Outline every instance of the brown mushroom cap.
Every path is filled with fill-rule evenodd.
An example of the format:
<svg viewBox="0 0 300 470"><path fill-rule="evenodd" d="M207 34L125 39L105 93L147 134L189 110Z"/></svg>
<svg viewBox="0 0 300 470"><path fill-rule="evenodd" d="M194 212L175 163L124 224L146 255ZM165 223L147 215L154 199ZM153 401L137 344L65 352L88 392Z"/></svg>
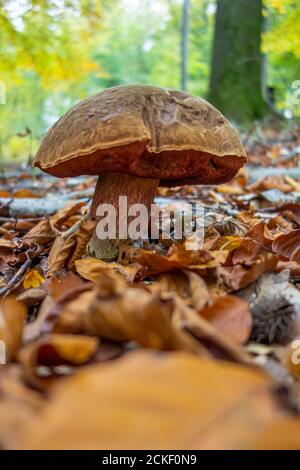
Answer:
<svg viewBox="0 0 300 470"><path fill-rule="evenodd" d="M225 182L233 177L246 160L246 153L242 146L237 133L222 114L206 101L185 92L151 86L130 85L110 88L80 102L55 123L46 135L37 153L34 165L55 176L64 177L83 175L97 175L107 172L119 172L139 177L159 179L161 185L174 186L180 184L204 184Z"/></svg>

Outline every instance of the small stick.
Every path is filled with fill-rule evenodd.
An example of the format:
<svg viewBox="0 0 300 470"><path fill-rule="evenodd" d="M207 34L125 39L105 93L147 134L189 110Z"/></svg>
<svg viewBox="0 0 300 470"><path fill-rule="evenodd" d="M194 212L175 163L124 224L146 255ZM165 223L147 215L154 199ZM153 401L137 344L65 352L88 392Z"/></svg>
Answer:
<svg viewBox="0 0 300 470"><path fill-rule="evenodd" d="M27 259L24 263L10 280L6 286L0 289L0 296L5 295L14 285L18 280L26 271L29 267L32 261L28 254L29 253L26 253Z"/></svg>
<svg viewBox="0 0 300 470"><path fill-rule="evenodd" d="M287 175L284 178L285 180L294 190L299 191L300 191L300 184L297 182L291 177Z"/></svg>

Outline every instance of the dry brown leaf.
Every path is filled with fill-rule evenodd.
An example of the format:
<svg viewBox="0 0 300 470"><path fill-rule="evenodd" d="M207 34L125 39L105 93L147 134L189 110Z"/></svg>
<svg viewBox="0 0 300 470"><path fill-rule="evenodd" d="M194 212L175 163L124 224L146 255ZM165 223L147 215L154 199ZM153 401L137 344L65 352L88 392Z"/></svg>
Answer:
<svg viewBox="0 0 300 470"><path fill-rule="evenodd" d="M6 198L11 197L11 193L8 193L10 192L4 190L0 190L0 197L2 198Z"/></svg>
<svg viewBox="0 0 300 470"><path fill-rule="evenodd" d="M25 325L24 334L24 341L27 342L31 341L37 338L41 335L42 328L45 323L48 316L50 312L54 307L55 303L51 295L47 295L43 301L39 309L36 319L32 322Z"/></svg>
<svg viewBox="0 0 300 470"><path fill-rule="evenodd" d="M116 283L115 279L103 275L100 290L96 287L92 292L83 293L75 300L67 304L61 311L53 331L60 333L85 333L91 335L96 335L106 339L121 342L135 341L142 346L161 350L168 349L180 349L208 355L204 348L189 335L173 326L172 319L174 304L172 300L163 300L145 288L131 287ZM105 281L108 289L104 291Z"/></svg>
<svg viewBox="0 0 300 470"><path fill-rule="evenodd" d="M30 288L25 291L18 296L17 299L24 303L24 304L28 306L32 306L38 304L43 301L47 294L46 291L40 288Z"/></svg>
<svg viewBox="0 0 300 470"><path fill-rule="evenodd" d="M234 250L240 246L243 240L244 239L239 236L235 235L231 235L227 236L224 236L220 237L214 247L215 250L226 250L230 252Z"/></svg>
<svg viewBox="0 0 300 470"><path fill-rule="evenodd" d="M183 330L190 333L194 337L198 339L199 342L209 350L212 355L216 357L244 364L253 364L253 360L243 347L238 344L228 336L217 330L215 326L200 315L193 309L185 305L179 297L175 298L176 305L176 309L174 313L174 318L173 322L177 329Z"/></svg>
<svg viewBox="0 0 300 470"><path fill-rule="evenodd" d="M200 310L210 303L210 294L206 283L200 275L194 272L186 270L161 274L149 288L153 291L157 291L164 295L171 296L174 292L185 301L189 305L193 306L196 310Z"/></svg>
<svg viewBox="0 0 300 470"><path fill-rule="evenodd" d="M42 220L24 235L23 239L27 241L33 242L44 245L54 240L58 232L54 229L53 225L48 218L44 220Z"/></svg>
<svg viewBox="0 0 300 470"><path fill-rule="evenodd" d="M216 299L213 304L198 312L211 323L215 326L217 330L223 333L239 343L243 343L248 340L251 333L252 325L252 318L248 303L236 297L229 295L225 296L221 296Z"/></svg>
<svg viewBox="0 0 300 470"><path fill-rule="evenodd" d="M263 222L260 222L250 229L248 233L247 232L247 237L254 240L258 243L263 247L267 249L271 249L274 238L274 236L272 233L268 228Z"/></svg>
<svg viewBox="0 0 300 470"><path fill-rule="evenodd" d="M238 264L232 267L226 267L222 266L217 268L217 275L220 280L227 286L230 291L235 291L248 286L260 277L264 273L269 271L275 268L277 264L278 260L277 256L271 253L263 253L249 266L243 266L242 264Z"/></svg>
<svg viewBox="0 0 300 470"><path fill-rule="evenodd" d="M62 236L57 236L53 244L49 254L48 261L48 267L47 276L50 277L65 267L66 267L71 257L76 243L74 238L68 238L66 241Z"/></svg>
<svg viewBox="0 0 300 470"><path fill-rule="evenodd" d="M93 220L83 220L80 225L78 230L76 231L75 238L76 247L69 263L69 269L74 269L74 263L78 260L84 255L87 243L88 243L96 227L97 221Z"/></svg>
<svg viewBox="0 0 300 470"><path fill-rule="evenodd" d="M253 263L252 262L257 259L263 248L257 243L253 241L248 239L244 239L239 245L239 246L230 252L225 265L249 264Z"/></svg>
<svg viewBox="0 0 300 470"><path fill-rule="evenodd" d="M12 250L18 248L18 246L17 242L9 239L1 238L0 241L0 248L3 249L10 249Z"/></svg>
<svg viewBox="0 0 300 470"><path fill-rule="evenodd" d="M183 269L188 268L192 265L206 265L209 261L213 260L212 254L206 250L188 250L185 244L183 243L179 245L173 244L166 255L160 254L154 251L139 249L132 249L132 247L125 246L123 247L125 251L121 251L119 257L119 263L126 264L123 262L136 262L145 268L139 273L139 279L142 279L148 276L165 272L169 272L178 269Z"/></svg>
<svg viewBox="0 0 300 470"><path fill-rule="evenodd" d="M14 192L13 195L14 198L35 198L39 197L39 196L31 191L31 190L24 188L25 189L20 189Z"/></svg>
<svg viewBox="0 0 300 470"><path fill-rule="evenodd" d="M110 270L120 274L126 278L129 282L133 282L135 278L141 267L138 263L133 263L125 266L115 262L110 262L110 263L91 257L75 260L75 266L76 270L84 279L96 282L102 274Z"/></svg>
<svg viewBox="0 0 300 470"><path fill-rule="evenodd" d="M282 427L278 425L278 420L283 414L272 394L272 381L263 372L227 363L205 360L186 353L161 354L136 352L107 365L91 366L74 376L59 383L52 392L50 400L38 417L29 421L22 435L8 441L8 446L24 449L201 449L205 448L226 449L251 449L260 443L266 429L276 429L273 440L269 431L268 435L277 448L280 444L279 437ZM298 432L293 439L293 448L300 445L300 438ZM299 419L294 418L294 423L298 425ZM299 425L292 427L298 430Z"/></svg>
<svg viewBox="0 0 300 470"><path fill-rule="evenodd" d="M95 335L111 340L121 342L135 341L142 346L157 349L177 349L191 351L201 355L210 356L216 352L218 356L240 362L247 363L251 362L251 358L241 347L218 331L215 327L206 320L198 315L196 311L188 307L176 294L160 297L157 292L152 293L146 288L128 286L124 283L119 283L120 279L103 275L97 286L91 291L83 293L73 301L66 304L61 308L59 315L54 320L54 332L61 333L75 333Z"/></svg>
<svg viewBox="0 0 300 470"><path fill-rule="evenodd" d="M254 448L258 450L299 450L300 446L299 438L300 434L300 419L296 417L292 416L279 416L278 418L271 421L269 425L265 428L263 433L259 433L253 445Z"/></svg>
<svg viewBox="0 0 300 470"><path fill-rule="evenodd" d="M213 269L223 265L226 261L228 257L229 251L225 250L218 250L214 251L210 251L211 259L207 262L203 264L192 265L188 268L197 271L201 271L209 269Z"/></svg>
<svg viewBox="0 0 300 470"><path fill-rule="evenodd" d="M55 373L47 377L39 376L37 366L42 366L50 368L62 365L80 366L87 363L95 354L98 348L99 340L89 336L52 334L43 336L38 340L23 347L19 352L18 359L24 368L23 373L27 382L36 387L41 388L49 386L56 377Z"/></svg>
<svg viewBox="0 0 300 470"><path fill-rule="evenodd" d="M299 225L300 225L300 204L296 204L290 203L291 204L287 204L280 208L281 212L285 212L287 211L289 215L289 217Z"/></svg>
<svg viewBox="0 0 300 470"><path fill-rule="evenodd" d="M59 225L61 225L68 219L79 212L81 208L86 204L83 202L70 201L61 209L55 214L51 217L51 220L54 226Z"/></svg>
<svg viewBox="0 0 300 470"><path fill-rule="evenodd" d="M22 343L22 338L24 326L27 314L27 307L21 302L12 297L8 297L1 300L0 307L0 340L4 342L5 346L6 363L12 360L15 358Z"/></svg>
<svg viewBox="0 0 300 470"><path fill-rule="evenodd" d="M300 230L294 230L286 234L280 236L273 242L272 247L273 251L290 260L296 262L300 262Z"/></svg>
<svg viewBox="0 0 300 470"><path fill-rule="evenodd" d="M0 378L0 419L1 423L0 430L0 449L6 448L6 443L16 440L18 436L40 409L43 402L43 400L39 393L28 387L24 384L21 373L21 366L17 365L11 365L8 367L2 368Z"/></svg>

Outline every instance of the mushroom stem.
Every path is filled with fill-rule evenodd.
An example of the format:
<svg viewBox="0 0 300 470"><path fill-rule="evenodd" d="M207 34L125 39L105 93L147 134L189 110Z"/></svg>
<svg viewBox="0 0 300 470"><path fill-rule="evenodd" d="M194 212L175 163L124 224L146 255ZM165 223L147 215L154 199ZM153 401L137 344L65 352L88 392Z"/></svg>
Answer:
<svg viewBox="0 0 300 470"><path fill-rule="evenodd" d="M106 261L110 261L117 258L118 254L118 246L122 238L124 242L124 236L120 237L120 232L125 225L127 231L127 227L132 218L128 217L128 210L134 204L143 204L147 209L149 218L151 211L151 206L159 183L159 179L153 179L141 178L119 173L105 173L100 175L97 182L90 212L90 217L99 221L105 218L108 223L115 224L116 236L105 239L100 239L97 234L97 227L86 248L86 254ZM107 212L107 208L104 204L114 208L114 214ZM126 200L122 199L126 206L120 206L120 196L126 196Z"/></svg>

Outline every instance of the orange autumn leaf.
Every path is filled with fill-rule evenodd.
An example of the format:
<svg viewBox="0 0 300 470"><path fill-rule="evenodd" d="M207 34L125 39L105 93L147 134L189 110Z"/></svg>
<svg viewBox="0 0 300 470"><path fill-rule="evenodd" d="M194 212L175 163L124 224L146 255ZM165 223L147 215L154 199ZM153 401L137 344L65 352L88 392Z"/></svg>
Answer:
<svg viewBox="0 0 300 470"><path fill-rule="evenodd" d="M27 307L22 302L18 301L13 297L6 297L0 301L0 342L5 344L5 349L6 361L8 362L16 357L18 351L22 343L23 331L27 313Z"/></svg>
<svg viewBox="0 0 300 470"><path fill-rule="evenodd" d="M138 263L132 263L128 265L122 265L116 262L106 262L97 258L87 257L88 258L79 259L75 261L75 267L77 272L85 279L91 281L96 282L102 274L108 271L112 271L117 274L119 274L129 281L132 282L137 274L141 267Z"/></svg>
<svg viewBox="0 0 300 470"><path fill-rule="evenodd" d="M31 191L27 189L19 189L21 190L17 190L13 195L14 198L37 198L38 196L34 193Z"/></svg>
<svg viewBox="0 0 300 470"><path fill-rule="evenodd" d="M38 270L34 269L28 271L25 276L23 280L23 286L25 289L34 288L38 288L45 280L41 275Z"/></svg>
<svg viewBox="0 0 300 470"><path fill-rule="evenodd" d="M237 297L230 295L218 297L213 304L205 308L198 313L205 318L216 327L217 330L227 335L231 338L240 343L245 342L250 336L252 325L252 317L248 303Z"/></svg>
<svg viewBox="0 0 300 470"><path fill-rule="evenodd" d="M274 397L273 382L264 372L221 361L203 359L189 353L158 353L139 351L103 365L90 366L58 384L50 392L50 398L45 404L41 413L32 420L28 420L23 433L6 443L11 447L21 449L182 449L253 449L263 438L265 430L278 421L285 414L283 409ZM292 442L296 449L300 447L299 432ZM277 426L276 436L280 437L281 427Z"/></svg>
<svg viewBox="0 0 300 470"><path fill-rule="evenodd" d="M10 193L7 191L4 190L0 191L0 197L2 198L6 198L11 197Z"/></svg>
<svg viewBox="0 0 300 470"><path fill-rule="evenodd" d="M231 235L229 236L224 236L219 239L216 244L215 247L216 250L220 250L224 251L224 250L228 251L232 251L237 248L239 247L243 240L240 236Z"/></svg>
<svg viewBox="0 0 300 470"><path fill-rule="evenodd" d="M300 262L300 229L294 230L286 234L281 235L273 242L272 247L273 251L279 254L292 261Z"/></svg>

